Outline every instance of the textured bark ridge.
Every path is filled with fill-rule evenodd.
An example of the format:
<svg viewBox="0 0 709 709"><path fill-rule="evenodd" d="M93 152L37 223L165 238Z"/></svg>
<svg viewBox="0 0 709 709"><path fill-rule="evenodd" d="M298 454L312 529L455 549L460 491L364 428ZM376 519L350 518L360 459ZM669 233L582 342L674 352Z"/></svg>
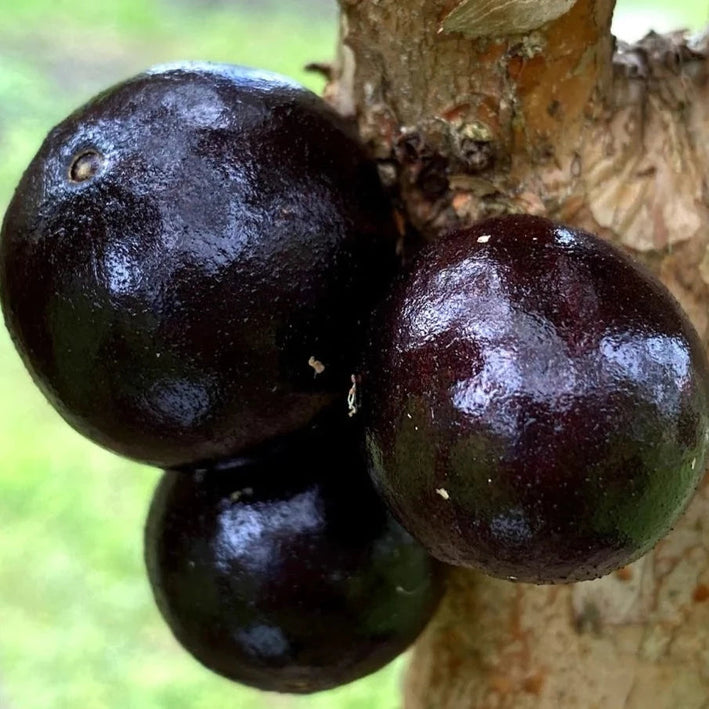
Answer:
<svg viewBox="0 0 709 709"><path fill-rule="evenodd" d="M497 25L479 39L462 14L495 6L485 0L342 0L342 32L338 63L327 96L342 112L355 117L407 222L426 238L436 238L448 228L501 212L539 213L596 232L626 248L659 275L687 311L705 342L709 344L709 201L706 177L709 154L709 38L651 35L634 47L615 43L609 32L614 0L578 0L574 3L536 0L550 12L534 30L511 20L506 32ZM709 486L702 487L676 529L654 551L630 567L598 581L567 586L543 587L507 583L464 570L454 571L446 603L417 646L406 688L406 709L709 709ZM526 0L507 0L496 5L524 6ZM519 7L509 7L510 17L519 17Z"/></svg>

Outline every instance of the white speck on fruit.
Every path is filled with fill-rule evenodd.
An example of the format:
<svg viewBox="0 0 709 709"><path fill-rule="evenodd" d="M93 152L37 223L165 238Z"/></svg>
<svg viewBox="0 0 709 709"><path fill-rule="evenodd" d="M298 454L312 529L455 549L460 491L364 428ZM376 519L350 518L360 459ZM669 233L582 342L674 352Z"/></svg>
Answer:
<svg viewBox="0 0 709 709"><path fill-rule="evenodd" d="M357 414L359 407L357 384L357 375L351 374L351 381L352 385L349 390L347 398L348 416L352 417Z"/></svg>
<svg viewBox="0 0 709 709"><path fill-rule="evenodd" d="M449 500L450 499L450 495L449 494L445 488L438 488L440 489L436 489L436 493L445 500Z"/></svg>
<svg viewBox="0 0 709 709"><path fill-rule="evenodd" d="M691 465L692 470L695 470L697 461L696 457L694 458L693 459Z"/></svg>
<svg viewBox="0 0 709 709"><path fill-rule="evenodd" d="M482 235L477 239L477 243L485 244L486 243L490 240L491 236L492 235Z"/></svg>
<svg viewBox="0 0 709 709"><path fill-rule="evenodd" d="M313 368L314 372L314 377L322 373L325 369L324 364L313 356L311 356L308 361L308 365Z"/></svg>
<svg viewBox="0 0 709 709"><path fill-rule="evenodd" d="M411 414L407 412L407 414L406 414L409 419L412 419L412 415Z"/></svg>
<svg viewBox="0 0 709 709"><path fill-rule="evenodd" d="M251 496L253 493L253 488L247 487L240 490L233 492L230 496L230 501L234 502L238 502L242 497Z"/></svg>
<svg viewBox="0 0 709 709"><path fill-rule="evenodd" d="M401 594L408 595L412 595L416 593L416 590L409 591L401 586L396 586L396 591Z"/></svg>

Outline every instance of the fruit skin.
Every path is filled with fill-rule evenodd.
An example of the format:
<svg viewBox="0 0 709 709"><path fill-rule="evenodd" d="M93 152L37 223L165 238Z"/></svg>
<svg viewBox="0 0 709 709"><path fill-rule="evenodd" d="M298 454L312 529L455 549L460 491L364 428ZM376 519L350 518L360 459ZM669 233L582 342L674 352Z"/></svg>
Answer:
<svg viewBox="0 0 709 709"><path fill-rule="evenodd" d="M102 93L53 129L23 176L5 218L0 238L0 293L7 325L32 377L61 415L81 433L117 453L164 468L231 456L270 437L299 429L336 398L344 403L363 337L364 321L395 268L395 240L389 207L375 171L347 125L320 98L283 77L229 65L188 63L155 68ZM309 362L325 365L319 374Z"/></svg>
<svg viewBox="0 0 709 709"><path fill-rule="evenodd" d="M379 669L403 651L420 633L437 605L442 589L442 568L395 522L373 490L368 478L359 436L329 429L312 431L269 444L254 457L220 465L218 469L165 473L155 493L145 530L145 560L158 607L178 640L195 658L212 670L239 682L274 692L311 693L347 683Z"/></svg>
<svg viewBox="0 0 709 709"><path fill-rule="evenodd" d="M404 526L436 557L451 564L474 567L499 577L537 583L569 582L599 577L640 557L667 533L684 508L704 473L707 453L709 375L702 343L678 304L659 282L615 247L587 233L526 215L493 219L445 237L422 252L388 298L372 331L370 376L366 382L369 469L378 488Z"/></svg>

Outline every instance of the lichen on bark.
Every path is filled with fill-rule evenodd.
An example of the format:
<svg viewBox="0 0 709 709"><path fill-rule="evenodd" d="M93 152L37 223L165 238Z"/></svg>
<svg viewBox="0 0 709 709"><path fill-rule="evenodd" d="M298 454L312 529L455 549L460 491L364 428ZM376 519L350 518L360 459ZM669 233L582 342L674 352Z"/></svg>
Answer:
<svg viewBox="0 0 709 709"><path fill-rule="evenodd" d="M686 310L705 343L709 344L709 202L706 177L709 155L709 37L650 35L634 47L614 41L610 29L614 0L579 0L560 16L537 28L474 38L475 31L454 32L446 21L460 6L489 5L486 0L341 0L341 41L335 73L325 95L344 113L355 117L362 133L411 229L429 239L444 238L445 230L502 212L538 213L587 229L621 245L657 273ZM598 581L565 586L541 587L509 583L464 570L455 570L443 608L417 645L405 693L407 709L646 709L709 709L709 487L703 486L674 531L647 556L626 569ZM537 0L552 11L556 0Z"/></svg>

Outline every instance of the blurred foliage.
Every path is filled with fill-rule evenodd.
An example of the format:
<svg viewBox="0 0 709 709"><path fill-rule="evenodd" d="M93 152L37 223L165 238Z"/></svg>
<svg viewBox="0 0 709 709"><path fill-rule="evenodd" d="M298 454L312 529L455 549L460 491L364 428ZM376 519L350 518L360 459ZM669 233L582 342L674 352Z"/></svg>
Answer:
<svg viewBox="0 0 709 709"><path fill-rule="evenodd" d="M31 384L4 331L0 336L0 566L0 702L23 709L214 709L219 706L240 709L390 709L397 707L401 660L375 676L342 689L305 698L281 697L241 688L207 672L179 648L157 614L142 568L142 523L158 472L120 460L83 440L62 422ZM258 66L288 74L319 91L323 80L302 70L307 61L328 61L335 44L335 0L266 1L130 0L0 0L0 213L4 208L22 171L50 127L96 91L155 63L184 59L210 59ZM709 18L709 3L624 0L620 9L651 8L673 12L678 24L697 26Z"/></svg>
<svg viewBox="0 0 709 709"><path fill-rule="evenodd" d="M618 0L614 20L613 31L623 39L630 41L636 41L651 29L661 32L683 29L697 30L709 23L709 0Z"/></svg>

